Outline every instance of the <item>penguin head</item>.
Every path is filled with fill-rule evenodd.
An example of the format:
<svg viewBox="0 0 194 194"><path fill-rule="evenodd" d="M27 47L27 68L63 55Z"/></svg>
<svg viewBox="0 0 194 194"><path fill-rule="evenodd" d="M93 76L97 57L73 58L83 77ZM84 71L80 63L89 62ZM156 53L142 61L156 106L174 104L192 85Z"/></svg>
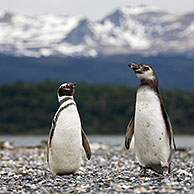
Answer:
<svg viewBox="0 0 194 194"><path fill-rule="evenodd" d="M65 96L73 96L74 95L76 83L65 83L61 85L60 84L60 88L59 86L57 93L58 97L59 100Z"/></svg>
<svg viewBox="0 0 194 194"><path fill-rule="evenodd" d="M142 64L138 64L130 63L128 66L133 69L136 74L136 76L141 80L139 81L144 80L150 80L158 82L157 81L157 76L154 70L150 65L141 63Z"/></svg>

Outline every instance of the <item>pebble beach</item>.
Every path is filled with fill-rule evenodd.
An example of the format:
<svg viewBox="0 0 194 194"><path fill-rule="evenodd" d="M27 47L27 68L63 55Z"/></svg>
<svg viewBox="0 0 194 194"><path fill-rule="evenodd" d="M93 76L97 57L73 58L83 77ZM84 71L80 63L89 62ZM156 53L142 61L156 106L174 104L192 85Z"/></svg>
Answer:
<svg viewBox="0 0 194 194"><path fill-rule="evenodd" d="M187 193L194 194L194 150L189 148L180 149L176 152L172 162L172 172L167 175L160 175L150 170L149 169L145 175L140 175L138 162L135 158L134 154L124 148L124 146L107 146L103 144L94 144L91 144L92 156L90 160L87 160L83 151L83 162L78 172L74 175L53 176L50 172L46 160L46 146L24 147L19 147L9 146L1 147L0 152L0 194L9 193L57 193L136 193Z"/></svg>

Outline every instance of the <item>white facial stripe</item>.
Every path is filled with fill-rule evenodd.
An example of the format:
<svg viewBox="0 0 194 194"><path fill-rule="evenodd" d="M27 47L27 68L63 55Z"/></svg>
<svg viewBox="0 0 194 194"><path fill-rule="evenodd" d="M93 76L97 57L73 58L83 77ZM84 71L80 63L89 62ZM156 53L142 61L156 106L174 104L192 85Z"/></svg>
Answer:
<svg viewBox="0 0 194 194"><path fill-rule="evenodd" d="M142 73L143 74L138 73L136 74L139 79L143 79L154 80L155 78L154 74L153 76L153 71L152 70L148 70Z"/></svg>
<svg viewBox="0 0 194 194"><path fill-rule="evenodd" d="M63 84L59 87L65 87L69 84L66 83L64 84Z"/></svg>

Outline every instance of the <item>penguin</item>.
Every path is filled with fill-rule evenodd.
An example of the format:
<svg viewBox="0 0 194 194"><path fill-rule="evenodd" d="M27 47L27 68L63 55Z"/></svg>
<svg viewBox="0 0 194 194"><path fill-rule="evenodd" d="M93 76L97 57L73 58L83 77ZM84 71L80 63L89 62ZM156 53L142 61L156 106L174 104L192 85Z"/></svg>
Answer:
<svg viewBox="0 0 194 194"><path fill-rule="evenodd" d="M137 159L140 164L141 168L141 174L145 174L147 169L151 169L160 174L166 174L170 173L170 165L172 156L176 148L173 132L172 126L168 115L163 102L160 95L158 83L158 78L154 70L150 65L146 64L132 64L127 65L133 70L140 81L140 84L137 90L136 96L135 111L134 115L130 121L127 127L125 138L125 146L128 150L131 146L132 139L134 142L134 151Z"/></svg>
<svg viewBox="0 0 194 194"><path fill-rule="evenodd" d="M82 158L82 147L85 149L86 155L89 160L91 156L90 146L87 137L82 128L80 118L75 101L74 101L75 83L63 83L58 89L57 94L59 103L59 107L53 119L50 131L48 140L47 153L47 158L48 164L52 173L56 175L75 174L81 166Z"/></svg>

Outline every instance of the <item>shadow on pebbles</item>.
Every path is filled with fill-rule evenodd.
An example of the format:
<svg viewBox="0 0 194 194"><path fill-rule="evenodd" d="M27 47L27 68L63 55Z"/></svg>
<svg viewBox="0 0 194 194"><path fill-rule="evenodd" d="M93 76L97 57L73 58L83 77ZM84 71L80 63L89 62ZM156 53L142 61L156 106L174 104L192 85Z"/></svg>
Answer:
<svg viewBox="0 0 194 194"><path fill-rule="evenodd" d="M194 150L190 149L184 149L177 151L172 161L172 172L168 175L160 175L150 170L148 170L146 175L141 176L139 172L139 166L133 154L119 146L111 147L99 144L91 144L92 154L91 160L86 160L83 153L83 162L78 172L74 175L54 176L50 173L46 160L46 148L41 146L35 147L11 147L1 148L0 153L0 193L194 193Z"/></svg>

